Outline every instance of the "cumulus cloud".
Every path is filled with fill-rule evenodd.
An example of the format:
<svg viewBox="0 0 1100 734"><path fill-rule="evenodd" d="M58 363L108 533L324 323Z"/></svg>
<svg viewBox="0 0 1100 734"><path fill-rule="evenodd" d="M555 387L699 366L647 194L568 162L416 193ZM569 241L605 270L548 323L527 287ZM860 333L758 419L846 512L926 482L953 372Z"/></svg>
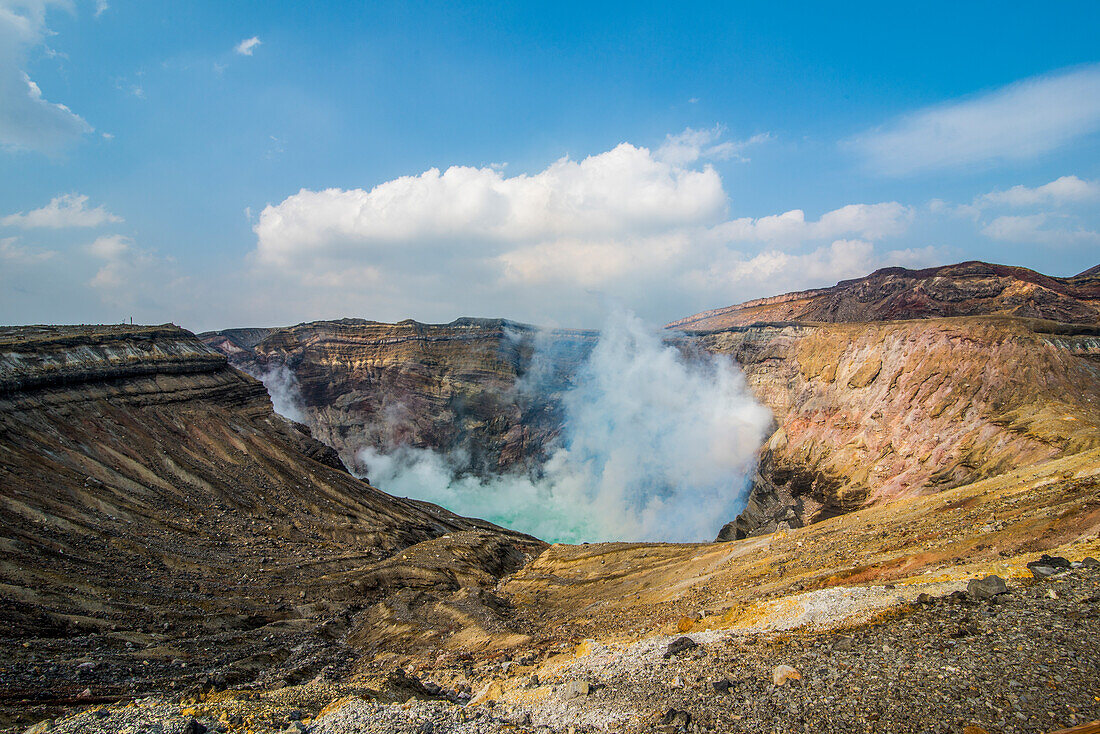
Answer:
<svg viewBox="0 0 1100 734"><path fill-rule="evenodd" d="M576 161L564 157L537 174L506 177L499 169L455 166L443 172L433 168L417 176L404 176L370 189L303 191L263 210L254 229L259 238L257 256L262 263L285 266L299 260L338 255L358 255L364 258L385 257L387 250L445 249L439 256L452 257L457 254L490 255L511 245L577 237L590 238L647 234L682 226L717 221L725 211L726 198L719 175L710 166L697 171L656 159L648 149L624 143L610 151Z"/></svg>
<svg viewBox="0 0 1100 734"><path fill-rule="evenodd" d="M57 252L50 250L42 250L29 248L18 243L18 238L0 238L0 261L13 265L32 265L56 258Z"/></svg>
<svg viewBox="0 0 1100 734"><path fill-rule="evenodd" d="M15 226L23 228L48 228L95 227L108 223L118 223L124 220L101 207L87 208L88 196L71 193L53 198L50 203L38 209L8 215L0 219L0 224L7 226Z"/></svg>
<svg viewBox="0 0 1100 734"><path fill-rule="evenodd" d="M1008 215L995 218L981 229L982 234L996 240L1018 243L1030 243L1056 246L1100 243L1100 233L1087 229L1068 220L1064 217L1044 212L1030 215Z"/></svg>
<svg viewBox="0 0 1100 734"><path fill-rule="evenodd" d="M1015 186L1007 190L990 192L975 199L974 205L980 207L1001 206L1019 208L1040 205L1052 205L1057 206L1089 202L1100 200L1100 182L1084 180L1074 175L1061 177L1046 184L1032 188L1022 185Z"/></svg>
<svg viewBox="0 0 1100 734"><path fill-rule="evenodd" d="M258 37L254 36L250 38L242 40L235 48L236 53L245 56L252 56L255 48L263 43L261 41Z"/></svg>
<svg viewBox="0 0 1100 734"><path fill-rule="evenodd" d="M862 156L871 169L886 175L907 175L922 172L986 164L999 161L1031 159L1064 146L1081 137L1100 130L1100 63L1027 79L966 99L919 110L881 128L866 132L846 142L848 146Z"/></svg>
<svg viewBox="0 0 1100 734"><path fill-rule="evenodd" d="M496 314L535 321L594 325L605 296L641 306L644 316L655 320L773 292L776 286L758 278L763 270L788 268L782 279L800 289L863 273L880 263L879 242L906 234L915 215L912 208L896 202L849 204L810 218L801 209L762 217L728 218L729 201L719 174L706 161L721 142L716 129L669 136L656 151L627 143L581 160L563 158L532 174L506 175L502 166L436 169L387 181L369 189L303 190L263 209L253 225L258 240L251 258L254 278L279 285L280 303L288 303L287 292L299 307L289 318L349 315L446 321L463 314ZM816 258L798 259L808 247Z"/></svg>
<svg viewBox="0 0 1100 734"><path fill-rule="evenodd" d="M768 284L770 294L803 289L807 284L830 285L844 279L860 277L878 268L890 266L925 267L943 262L947 253L933 246L913 249L891 250L880 254L873 243L859 239L840 239L801 254L771 248L752 256L733 251L696 270L686 272L682 278L685 286L706 291L714 291L731 283L759 282Z"/></svg>
<svg viewBox="0 0 1100 734"><path fill-rule="evenodd" d="M180 282L170 265L171 261L159 257L152 251L139 246L130 238L116 233L99 237L86 247L87 252L101 263L88 284L104 303L114 306L128 306L139 305L146 309L154 306L164 293L176 289Z"/></svg>
<svg viewBox="0 0 1100 734"><path fill-rule="evenodd" d="M897 202L887 202L875 204L853 204L825 213L816 221L807 221L803 210L792 210L781 214L755 218L740 218L723 224L715 228L715 233L733 242L764 242L776 244L794 244L808 240L827 239L845 235L873 239L897 235L904 231L914 215L912 209Z"/></svg>
<svg viewBox="0 0 1100 734"><path fill-rule="evenodd" d="M929 210L934 214L946 214L972 219L980 234L991 239L1008 243L1059 246L1082 246L1100 242L1100 235L1096 230L1095 202L1100 201L1100 182L1082 179L1074 175L1067 175L1034 187L1019 185L978 195L968 204L954 205L938 199L929 203Z"/></svg>
<svg viewBox="0 0 1100 734"><path fill-rule="evenodd" d="M63 0L0 0L0 146L11 149L22 149L54 154L94 130L90 125L64 105L46 100L40 88L23 70L28 50L43 44L49 32L46 23L47 10L51 7L71 8L71 4Z"/></svg>

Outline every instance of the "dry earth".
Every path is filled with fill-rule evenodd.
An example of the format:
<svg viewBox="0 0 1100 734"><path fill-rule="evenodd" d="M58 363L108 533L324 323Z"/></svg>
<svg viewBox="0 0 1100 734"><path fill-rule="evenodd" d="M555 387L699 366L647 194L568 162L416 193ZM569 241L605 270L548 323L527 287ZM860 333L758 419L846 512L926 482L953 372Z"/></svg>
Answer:
<svg viewBox="0 0 1100 734"><path fill-rule="evenodd" d="M457 636L431 654L386 651L363 657L350 675L328 671L301 685L263 684L106 707L107 714L86 711L56 724L58 732L95 731L109 721L123 726L196 722L220 731L283 731L301 716L303 732L669 731L964 731L968 725L1003 732L1043 732L1099 718L1100 570L1079 567L1043 581L1033 580L1025 564L1048 552L1078 561L1100 553L1100 451L1092 451L927 497L905 499L799 529L730 543L685 545L609 544L552 547L499 584L494 593L515 609L510 625L526 634ZM1008 580L1009 594L976 602L963 593L968 581L993 572ZM802 677L776 686L771 675L777 665L791 665ZM696 644L666 658L670 643L686 635Z"/></svg>
<svg viewBox="0 0 1100 734"><path fill-rule="evenodd" d="M924 273L883 273L783 303L822 307L838 323L875 309L936 318L873 324L829 323L730 325L683 335L682 347L731 354L777 417L746 518L720 543L554 545L381 491L347 473L335 450L275 413L261 383L231 368L227 358L176 327L28 327L0 329L0 733L21 732L525 732L1048 732L1100 718L1100 572L1088 558L1100 557L1100 349L1093 313L1095 277L1056 280L994 265L992 274L970 264ZM254 367L305 365L303 391L319 400L314 428L337 446L364 417L411 404L426 411L407 424L422 444L483 443L486 466L522 465L556 430L553 393L542 403L518 401L513 387L529 368L535 334L507 322L464 320L442 327L334 322L206 336ZM590 343L591 334L571 332L554 380L563 381ZM967 592L973 581L994 574L1008 582L1004 593ZM1071 568L1028 569L1046 553L1076 562ZM1009 315L952 317L945 304ZM1077 325L1033 320L1035 316L1089 322Z"/></svg>

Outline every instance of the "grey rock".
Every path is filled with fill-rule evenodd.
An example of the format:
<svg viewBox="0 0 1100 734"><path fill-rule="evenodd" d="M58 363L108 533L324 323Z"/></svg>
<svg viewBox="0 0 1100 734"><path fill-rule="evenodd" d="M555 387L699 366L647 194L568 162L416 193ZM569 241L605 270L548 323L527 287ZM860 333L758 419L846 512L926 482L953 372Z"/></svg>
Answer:
<svg viewBox="0 0 1100 734"><path fill-rule="evenodd" d="M1092 569L1096 568L1100 568L1100 561L1093 557L1087 557L1082 560L1083 567Z"/></svg>
<svg viewBox="0 0 1100 734"><path fill-rule="evenodd" d="M848 651L852 649L854 644L853 640L849 637L841 636L834 641L832 645L833 650L840 651Z"/></svg>
<svg viewBox="0 0 1100 734"><path fill-rule="evenodd" d="M1058 569L1067 569L1071 568L1071 564L1066 558L1058 556L1050 556L1044 553L1040 558L1027 564L1029 568L1033 566L1046 566Z"/></svg>
<svg viewBox="0 0 1100 734"><path fill-rule="evenodd" d="M1041 565L1034 565L1028 564L1028 568L1035 579L1045 579L1057 573L1057 569L1051 566Z"/></svg>
<svg viewBox="0 0 1100 734"><path fill-rule="evenodd" d="M733 684L729 679L723 679L721 680L712 682L711 685L715 692L721 694L728 694Z"/></svg>
<svg viewBox="0 0 1100 734"><path fill-rule="evenodd" d="M666 650L663 657L666 659L670 658L686 650L696 647L697 643L689 637L683 636L672 641Z"/></svg>
<svg viewBox="0 0 1100 734"><path fill-rule="evenodd" d="M1008 589L1004 579L996 575L989 575L982 579L974 579L970 580L967 586L967 592L973 599L980 600L989 599L1000 594L1008 593Z"/></svg>

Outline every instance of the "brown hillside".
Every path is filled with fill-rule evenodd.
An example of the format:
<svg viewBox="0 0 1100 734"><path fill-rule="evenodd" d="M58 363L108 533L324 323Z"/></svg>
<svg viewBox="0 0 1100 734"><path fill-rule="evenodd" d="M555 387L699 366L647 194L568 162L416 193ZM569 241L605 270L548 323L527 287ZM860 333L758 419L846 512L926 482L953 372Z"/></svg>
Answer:
<svg viewBox="0 0 1100 734"><path fill-rule="evenodd" d="M669 323L668 328L695 331L710 331L762 322L855 322L998 314L1071 323L1100 324L1100 281L1095 268L1069 278L1050 277L1025 268L972 261L920 270L892 267L879 270L865 277L841 282L832 287L785 294L703 312Z"/></svg>

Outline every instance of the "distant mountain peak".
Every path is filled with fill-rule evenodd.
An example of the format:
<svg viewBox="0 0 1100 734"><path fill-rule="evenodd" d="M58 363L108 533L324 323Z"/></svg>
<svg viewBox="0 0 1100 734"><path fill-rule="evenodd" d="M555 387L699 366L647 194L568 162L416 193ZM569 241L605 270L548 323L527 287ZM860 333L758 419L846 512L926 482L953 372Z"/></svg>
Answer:
<svg viewBox="0 0 1100 734"><path fill-rule="evenodd" d="M1026 268L975 261L959 263L918 270L896 267L881 268L864 277L842 281L831 287L788 293L703 312L670 323L665 327L691 331L712 331L764 322L873 322L957 316L1006 315L1071 323L1100 323L1100 265L1070 278L1048 276Z"/></svg>

